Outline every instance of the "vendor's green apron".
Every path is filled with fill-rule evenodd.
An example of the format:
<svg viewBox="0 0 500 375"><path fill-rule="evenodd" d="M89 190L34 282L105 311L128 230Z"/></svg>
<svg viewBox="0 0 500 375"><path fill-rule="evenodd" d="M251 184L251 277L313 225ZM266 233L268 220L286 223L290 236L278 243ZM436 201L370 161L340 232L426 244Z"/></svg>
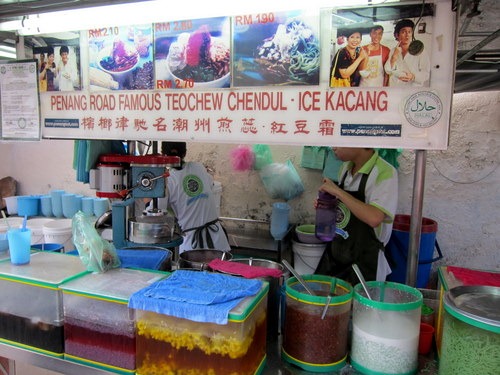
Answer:
<svg viewBox="0 0 500 375"><path fill-rule="evenodd" d="M380 250L384 251L384 246L378 239L373 228L360 220L356 216L352 214L344 204L340 203L337 209L337 228L341 229L346 232L346 236L337 235L332 242L328 244L316 270L315 274L322 274L334 276L347 281L354 285L358 283L359 281L351 266L356 262L366 280L375 280L378 261L378 254ZM353 196L361 201L365 202L365 190L366 184L369 174L363 174L359 186L358 191L348 192ZM339 187L343 189L347 171L340 182Z"/></svg>

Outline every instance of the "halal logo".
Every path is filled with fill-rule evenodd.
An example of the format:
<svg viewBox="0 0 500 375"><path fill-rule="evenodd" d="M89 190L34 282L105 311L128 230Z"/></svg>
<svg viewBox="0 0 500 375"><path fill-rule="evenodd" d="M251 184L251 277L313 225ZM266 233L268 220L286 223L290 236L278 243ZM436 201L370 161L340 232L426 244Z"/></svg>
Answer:
<svg viewBox="0 0 500 375"><path fill-rule="evenodd" d="M441 117L442 113L442 103L439 97L431 91L424 91L413 94L409 97L405 103L404 112L405 117L410 124L419 128L426 128L435 125Z"/></svg>

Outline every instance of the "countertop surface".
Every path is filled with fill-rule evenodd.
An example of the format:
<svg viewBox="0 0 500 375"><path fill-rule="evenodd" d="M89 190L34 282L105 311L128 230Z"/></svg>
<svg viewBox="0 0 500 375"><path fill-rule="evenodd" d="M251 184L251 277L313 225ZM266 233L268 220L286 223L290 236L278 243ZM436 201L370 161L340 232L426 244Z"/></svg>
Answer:
<svg viewBox="0 0 500 375"><path fill-rule="evenodd" d="M315 374L312 372L306 371L281 359L281 340L279 335L278 338L267 342L267 363L261 375L298 375ZM419 355L418 360L418 370L417 375L429 375L438 374L438 363L434 349L427 355ZM348 362L344 367L337 371L327 372L322 372L317 374L334 375L357 375L361 373L354 369Z"/></svg>

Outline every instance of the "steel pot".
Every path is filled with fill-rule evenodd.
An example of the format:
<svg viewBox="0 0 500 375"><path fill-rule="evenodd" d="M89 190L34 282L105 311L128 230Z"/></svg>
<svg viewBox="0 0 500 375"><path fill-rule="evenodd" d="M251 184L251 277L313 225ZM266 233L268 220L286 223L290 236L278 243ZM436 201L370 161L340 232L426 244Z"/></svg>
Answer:
<svg viewBox="0 0 500 375"><path fill-rule="evenodd" d="M233 255L229 252L225 252L221 250L207 249L198 249L196 250L191 250L185 251L179 255L179 268L185 268L201 270L212 270L208 265L212 260L217 259L231 260Z"/></svg>

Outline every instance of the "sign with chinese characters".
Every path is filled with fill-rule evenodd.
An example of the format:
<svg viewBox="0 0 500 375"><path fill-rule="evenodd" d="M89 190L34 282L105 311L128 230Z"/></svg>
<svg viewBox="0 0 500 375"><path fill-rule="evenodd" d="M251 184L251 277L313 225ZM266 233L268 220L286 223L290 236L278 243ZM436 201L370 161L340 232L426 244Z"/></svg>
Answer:
<svg viewBox="0 0 500 375"><path fill-rule="evenodd" d="M93 69L84 76L82 90L70 92L44 92L40 94L44 138L143 140L184 140L210 143L275 144L399 148L414 149L446 149L448 142L455 50L454 17L449 0L434 0L433 2L374 6L361 8L345 7L323 9L314 16L309 12L271 12L238 16L159 23L130 28L130 38L124 28L108 28L120 32L120 50L128 51L126 56L139 56L134 35L153 32L152 42L143 58L150 59L143 67L154 65L148 72L146 89L133 84L140 73L143 81L146 72L138 68L124 75L113 73L101 78L102 84L96 90L94 71L102 59L95 59L103 29L82 32L81 44L96 46L82 50L82 65ZM119 66L115 59L124 57L110 49L105 60ZM409 45L417 39L419 45ZM89 59L98 63L88 64Z"/></svg>

